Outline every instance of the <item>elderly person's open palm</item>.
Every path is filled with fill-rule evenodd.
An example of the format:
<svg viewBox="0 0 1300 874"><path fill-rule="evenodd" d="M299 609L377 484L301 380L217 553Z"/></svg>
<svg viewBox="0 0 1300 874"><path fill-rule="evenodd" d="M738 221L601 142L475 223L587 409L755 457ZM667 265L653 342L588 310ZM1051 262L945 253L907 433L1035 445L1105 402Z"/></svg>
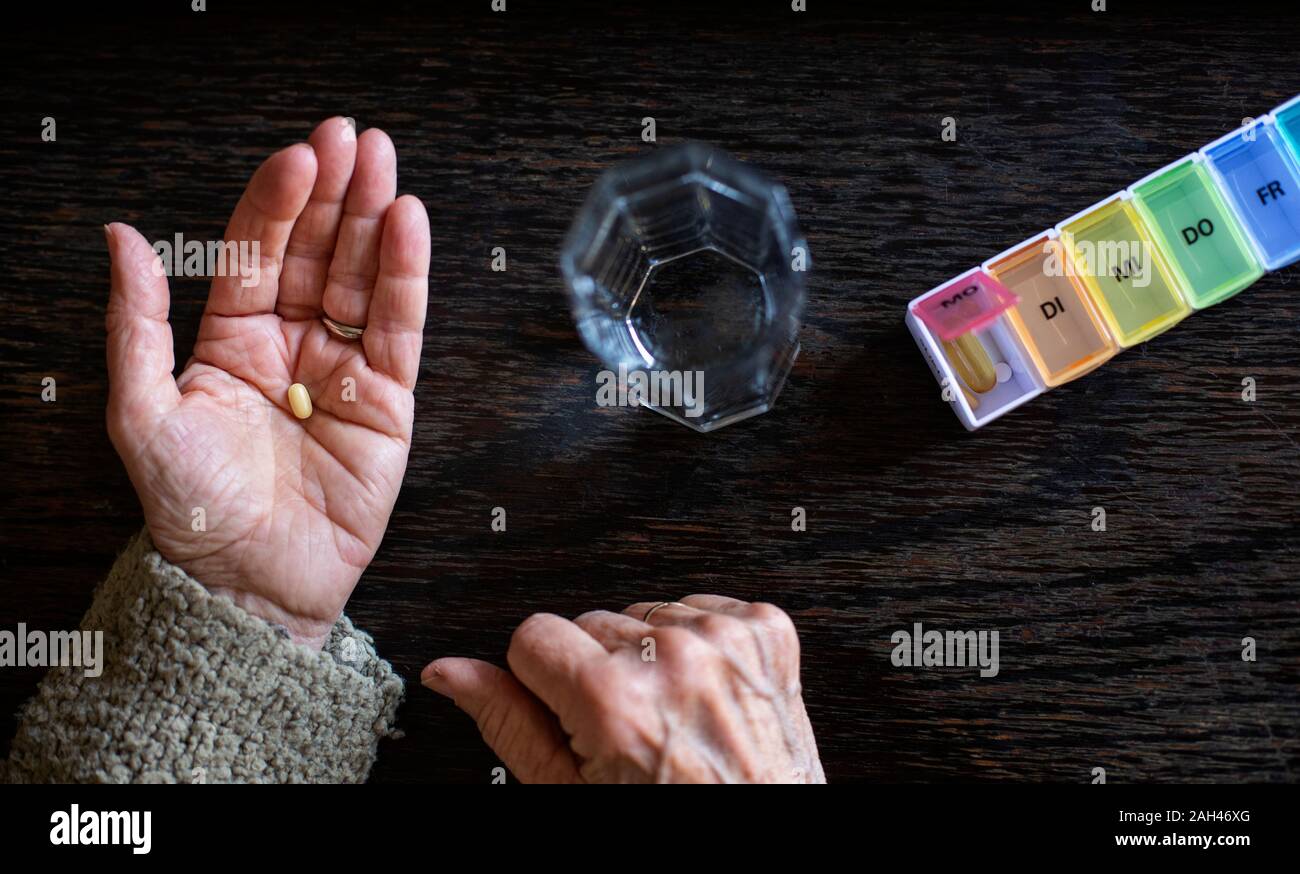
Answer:
<svg viewBox="0 0 1300 874"><path fill-rule="evenodd" d="M214 278L191 359L175 379L167 280L149 243L130 226L118 223L105 228L112 257L112 290L108 308L109 432L142 502L148 529L159 552L209 588L288 631L300 643L320 647L382 539L407 463L426 303L430 241L427 215L418 198L396 195L396 155L390 139L376 128L357 136L351 119L333 118L321 124L307 141L273 154L254 174L226 229L226 240L260 248L258 269L242 275L232 269ZM290 409L289 388L305 385L315 410L301 420ZM334 335L321 318L365 330L359 341Z"/></svg>

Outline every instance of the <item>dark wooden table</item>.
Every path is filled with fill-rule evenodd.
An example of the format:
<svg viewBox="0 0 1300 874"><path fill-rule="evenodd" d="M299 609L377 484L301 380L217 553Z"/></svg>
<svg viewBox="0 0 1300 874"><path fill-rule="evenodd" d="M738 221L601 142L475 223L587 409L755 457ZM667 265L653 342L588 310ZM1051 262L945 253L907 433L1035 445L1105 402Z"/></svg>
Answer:
<svg viewBox="0 0 1300 874"><path fill-rule="evenodd" d="M806 699L830 780L1020 780L1086 782L1103 766L1110 781L1294 781L1300 762L1300 486L1300 267L1289 268L972 435L960 429L902 324L910 298L1181 156L1297 92L1297 18L1243 13L1152 18L1116 2L1107 13L985 4L963 15L906 3L855 21L788 11L789 3L713 18L632 2L567 13L516 0L500 15L483 3L239 17L219 11L149 19L16 21L4 33L6 134L0 141L0 395L5 486L0 501L0 627L73 628L117 551L142 522L137 501L105 434L102 324L107 284L101 223L128 220L150 238L217 239L246 180L261 158L336 112L389 131L399 150L399 189L424 198L433 222L431 297L411 463L385 542L347 609L410 683L398 740L384 743L373 780L487 782L496 763L465 716L417 684L426 660L450 653L502 660L512 628L534 610L570 614L705 591L771 601L791 612L802 634ZM596 362L577 341L557 276L558 244L592 180L610 164L654 147L640 141L642 117L655 117L660 146L691 138L717 143L787 184L815 259L800 357L774 412L704 437L646 411L596 408ZM940 629L998 629L1001 674L894 668L889 635L918 621ZM178 359L187 357L207 291L204 279L172 281ZM3 742L40 669L0 670ZM42 377L58 379L58 402L40 402ZM57 143L40 142L40 120L57 118ZM508 509L508 532L491 532L492 507ZM489 270L494 246L508 250L508 271ZM792 507L807 508L807 532L791 531ZM957 119L957 142L940 139L941 118ZM1242 638L1258 640L1258 661L1242 661ZM1107 510L1107 531L1092 531L1093 507ZM1256 380L1257 401L1242 401L1242 378Z"/></svg>

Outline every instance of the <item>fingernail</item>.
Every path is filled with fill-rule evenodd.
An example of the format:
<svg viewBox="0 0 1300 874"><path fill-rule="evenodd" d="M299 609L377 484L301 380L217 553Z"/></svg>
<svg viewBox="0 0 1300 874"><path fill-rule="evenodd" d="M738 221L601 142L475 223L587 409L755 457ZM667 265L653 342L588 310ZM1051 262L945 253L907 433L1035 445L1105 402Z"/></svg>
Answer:
<svg viewBox="0 0 1300 874"><path fill-rule="evenodd" d="M111 228L108 224L104 224L103 227L106 243L107 243L111 252L112 240L113 240Z"/></svg>
<svg viewBox="0 0 1300 874"><path fill-rule="evenodd" d="M342 132L343 138L345 142L356 141L356 121L351 117L345 117L343 120L344 124Z"/></svg>
<svg viewBox="0 0 1300 874"><path fill-rule="evenodd" d="M446 696L450 696L450 691L447 686L445 678L437 666L436 661L426 666L421 675L421 684L433 691Z"/></svg>

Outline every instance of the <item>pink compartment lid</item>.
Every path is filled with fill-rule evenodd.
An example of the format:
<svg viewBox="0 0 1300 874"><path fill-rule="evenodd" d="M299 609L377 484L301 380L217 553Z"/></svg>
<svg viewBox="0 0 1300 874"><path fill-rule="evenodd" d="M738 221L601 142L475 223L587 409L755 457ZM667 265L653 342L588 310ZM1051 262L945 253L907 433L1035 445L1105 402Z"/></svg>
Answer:
<svg viewBox="0 0 1300 874"><path fill-rule="evenodd" d="M1020 302L1014 293L980 269L974 269L933 290L913 305L914 311L929 329L943 341L949 341L989 324L1007 309Z"/></svg>

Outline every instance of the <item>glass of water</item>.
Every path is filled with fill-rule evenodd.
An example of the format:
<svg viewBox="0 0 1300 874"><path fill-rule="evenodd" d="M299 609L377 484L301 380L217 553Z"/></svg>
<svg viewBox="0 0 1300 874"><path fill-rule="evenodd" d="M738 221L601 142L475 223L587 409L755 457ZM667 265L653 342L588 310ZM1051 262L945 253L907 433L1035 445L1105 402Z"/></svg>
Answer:
<svg viewBox="0 0 1300 874"><path fill-rule="evenodd" d="M608 170L596 183L568 233L559 260L578 330L588 348L604 362L628 397L698 431L709 431L770 410L798 353L798 331L806 294L805 276L812 263L785 188L721 151L703 144L691 143L661 149Z"/></svg>

